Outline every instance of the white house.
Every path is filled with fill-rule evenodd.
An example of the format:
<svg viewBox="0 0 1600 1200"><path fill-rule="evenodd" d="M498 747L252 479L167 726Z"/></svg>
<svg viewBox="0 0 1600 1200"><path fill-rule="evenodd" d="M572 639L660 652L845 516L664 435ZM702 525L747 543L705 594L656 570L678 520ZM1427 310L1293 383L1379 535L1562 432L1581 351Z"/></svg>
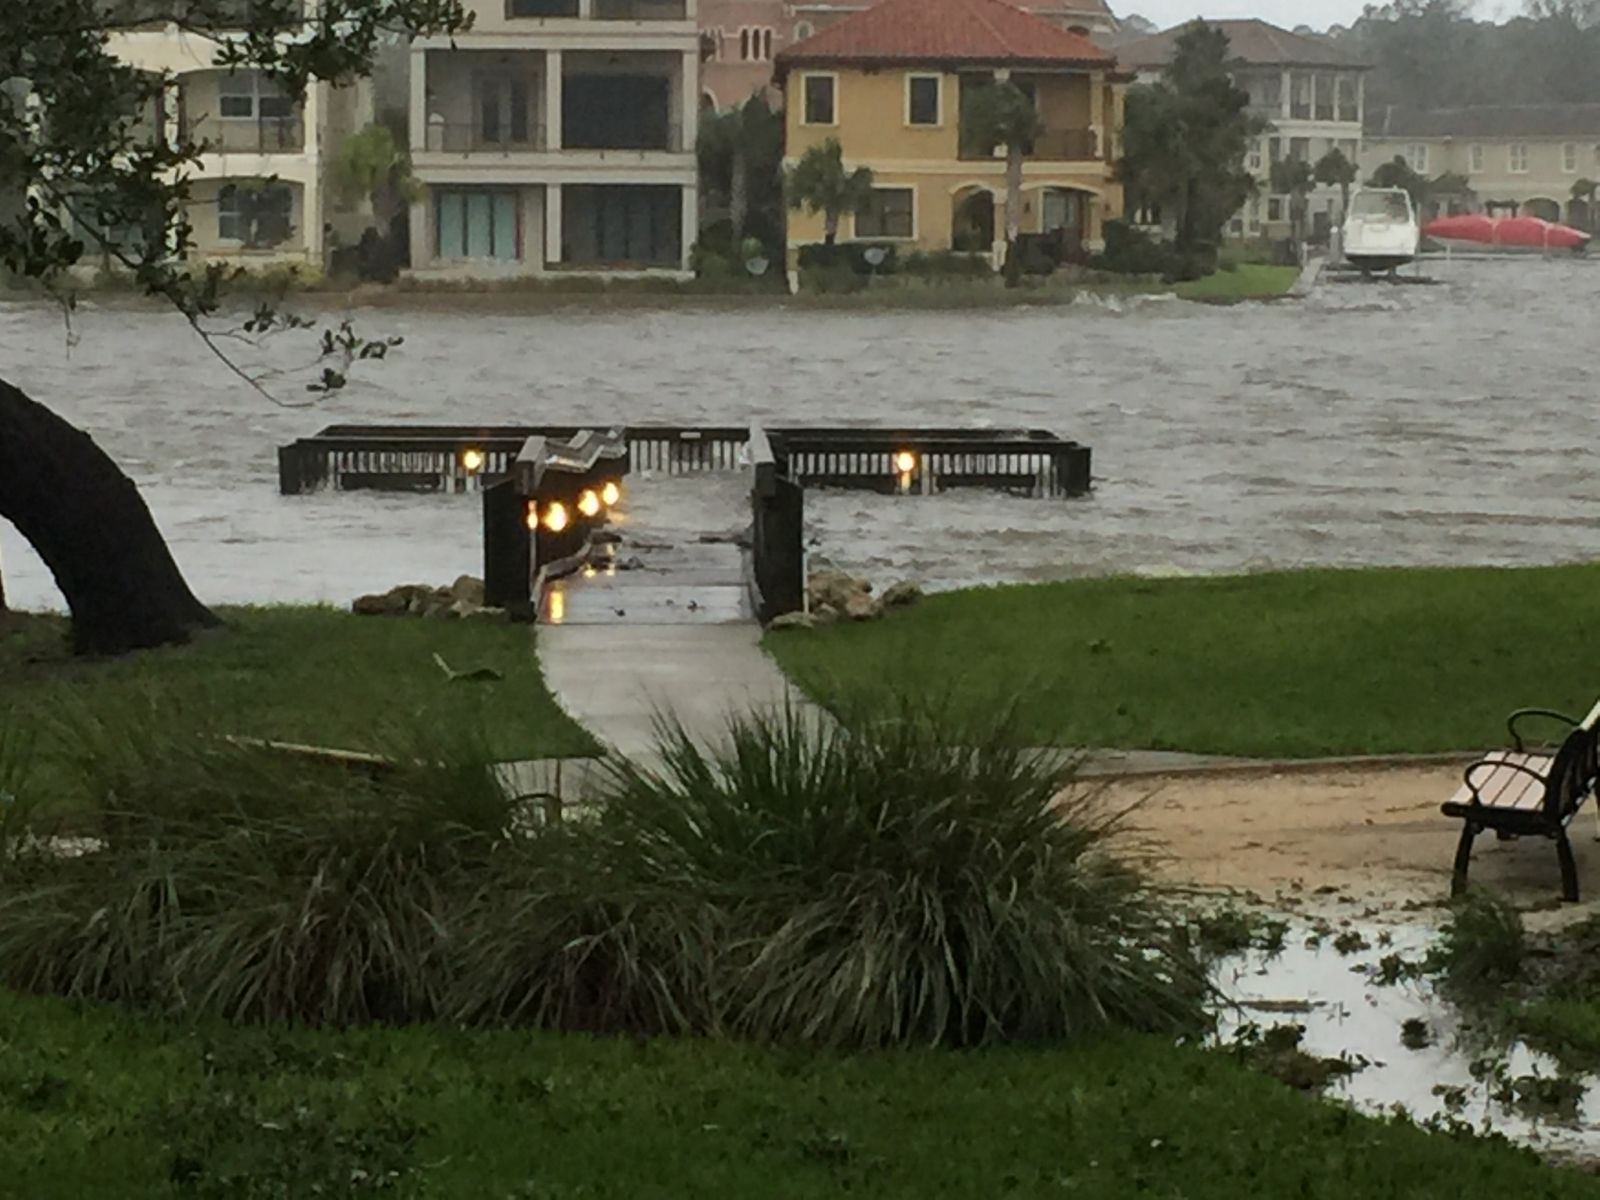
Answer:
<svg viewBox="0 0 1600 1200"><path fill-rule="evenodd" d="M411 268L415 276L518 276L553 272L686 274L698 227L698 179L694 149L698 109L700 45L695 0L468 0L476 20L470 32L412 43L409 65L409 123L413 174L424 187L411 212Z"/></svg>

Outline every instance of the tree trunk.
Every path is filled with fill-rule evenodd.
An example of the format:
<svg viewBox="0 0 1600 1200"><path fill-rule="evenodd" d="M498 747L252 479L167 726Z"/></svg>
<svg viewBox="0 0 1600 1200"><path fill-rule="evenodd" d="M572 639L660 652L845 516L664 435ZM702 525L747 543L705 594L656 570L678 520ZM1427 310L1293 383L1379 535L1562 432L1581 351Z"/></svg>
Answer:
<svg viewBox="0 0 1600 1200"><path fill-rule="evenodd" d="M1012 142L1007 148L1006 173L1006 258L1004 266L1004 278L1007 287L1020 286L1023 266L1018 252L1021 218L1020 210L1022 186L1023 148L1019 143Z"/></svg>
<svg viewBox="0 0 1600 1200"><path fill-rule="evenodd" d="M742 136L736 139L733 150L729 194L729 206L734 252L742 260L742 254L739 248L742 242L748 213L748 174L742 142Z"/></svg>
<svg viewBox="0 0 1600 1200"><path fill-rule="evenodd" d="M836 243L840 214L836 211L828 211L825 215L825 245L832 246Z"/></svg>
<svg viewBox="0 0 1600 1200"><path fill-rule="evenodd" d="M79 654L108 655L187 641L194 631L221 623L190 591L136 487L90 437L0 379L0 516L10 520L50 569L71 613L74 647Z"/></svg>

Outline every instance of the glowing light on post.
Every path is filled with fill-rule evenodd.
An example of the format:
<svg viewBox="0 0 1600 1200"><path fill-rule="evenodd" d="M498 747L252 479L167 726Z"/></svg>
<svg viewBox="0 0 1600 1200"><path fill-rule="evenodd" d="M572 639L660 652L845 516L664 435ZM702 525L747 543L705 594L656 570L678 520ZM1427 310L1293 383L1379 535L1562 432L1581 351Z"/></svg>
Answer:
<svg viewBox="0 0 1600 1200"><path fill-rule="evenodd" d="M581 492L577 500L578 511L586 518L592 519L599 515L602 509L601 497L592 489L587 489Z"/></svg>
<svg viewBox="0 0 1600 1200"><path fill-rule="evenodd" d="M902 475L910 475L917 467L917 456L912 451L900 451L894 457L894 464L896 472Z"/></svg>
<svg viewBox="0 0 1600 1200"><path fill-rule="evenodd" d="M537 531L540 523L539 514L536 504L531 503L526 507L525 520L525 524L530 531Z"/></svg>
<svg viewBox="0 0 1600 1200"><path fill-rule="evenodd" d="M613 507L620 501L621 491L619 485L613 481L606 481L601 488L600 498L606 507Z"/></svg>
<svg viewBox="0 0 1600 1200"><path fill-rule="evenodd" d="M461 451L460 460L462 468L469 474L476 474L483 470L486 463L486 455L481 449L469 448Z"/></svg>
<svg viewBox="0 0 1600 1200"><path fill-rule="evenodd" d="M546 530L553 533L560 533L566 529L570 523L570 515L565 505L559 502L552 502L545 511L543 519L543 524Z"/></svg>

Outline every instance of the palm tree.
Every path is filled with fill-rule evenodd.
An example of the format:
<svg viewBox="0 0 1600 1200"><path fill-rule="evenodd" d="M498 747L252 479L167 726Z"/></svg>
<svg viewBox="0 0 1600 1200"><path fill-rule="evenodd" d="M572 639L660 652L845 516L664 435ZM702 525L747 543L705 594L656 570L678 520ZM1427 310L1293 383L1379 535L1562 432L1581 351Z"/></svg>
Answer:
<svg viewBox="0 0 1600 1200"><path fill-rule="evenodd" d="M773 112L763 95L757 94L740 106L702 113L696 147L703 190L707 195L725 201L732 226L731 243L736 246L743 240L752 212L763 217L759 225L781 227L781 168L783 136L782 112Z"/></svg>
<svg viewBox="0 0 1600 1200"><path fill-rule="evenodd" d="M1272 164L1270 172L1270 187L1275 194L1289 195L1290 201L1291 237L1297 249L1303 240L1305 219L1309 196L1315 182L1312 166L1303 160L1290 158L1277 161Z"/></svg>
<svg viewBox="0 0 1600 1200"><path fill-rule="evenodd" d="M1358 179L1358 170L1355 164L1349 161L1339 148L1333 147L1314 165L1313 174L1316 181L1324 185L1340 187L1341 197L1340 220L1348 215L1351 185Z"/></svg>
<svg viewBox="0 0 1600 1200"><path fill-rule="evenodd" d="M825 245L836 245L839 222L843 214L860 212L872 200L873 172L864 166L849 171L844 164L842 148L838 138L831 138L810 147L790 171L787 180L788 205L794 209L804 209L813 214L821 213L824 217Z"/></svg>
<svg viewBox="0 0 1600 1200"><path fill-rule="evenodd" d="M1007 284L1013 286L1020 281L1022 263L1016 249L1020 228L1023 158L1028 148L1044 131L1044 125L1031 99L1008 79L976 89L962 108L962 137L982 146L1006 146L1006 233L1007 249L1005 271Z"/></svg>
<svg viewBox="0 0 1600 1200"><path fill-rule="evenodd" d="M349 206L365 199L371 203L374 216L386 233L391 225L420 196L421 188L412 175L408 152L387 125L373 123L345 139L333 164L333 181L340 200Z"/></svg>

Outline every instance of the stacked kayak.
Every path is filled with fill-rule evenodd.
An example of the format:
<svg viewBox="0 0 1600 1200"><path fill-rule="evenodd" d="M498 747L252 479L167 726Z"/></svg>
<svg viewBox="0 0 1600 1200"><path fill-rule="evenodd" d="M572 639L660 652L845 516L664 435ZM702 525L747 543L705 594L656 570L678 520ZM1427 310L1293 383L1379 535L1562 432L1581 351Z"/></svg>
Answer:
<svg viewBox="0 0 1600 1200"><path fill-rule="evenodd" d="M1423 225L1423 235L1452 248L1501 250L1511 252L1583 251L1593 235L1577 229L1531 216L1495 217L1479 214L1465 214L1438 218Z"/></svg>

